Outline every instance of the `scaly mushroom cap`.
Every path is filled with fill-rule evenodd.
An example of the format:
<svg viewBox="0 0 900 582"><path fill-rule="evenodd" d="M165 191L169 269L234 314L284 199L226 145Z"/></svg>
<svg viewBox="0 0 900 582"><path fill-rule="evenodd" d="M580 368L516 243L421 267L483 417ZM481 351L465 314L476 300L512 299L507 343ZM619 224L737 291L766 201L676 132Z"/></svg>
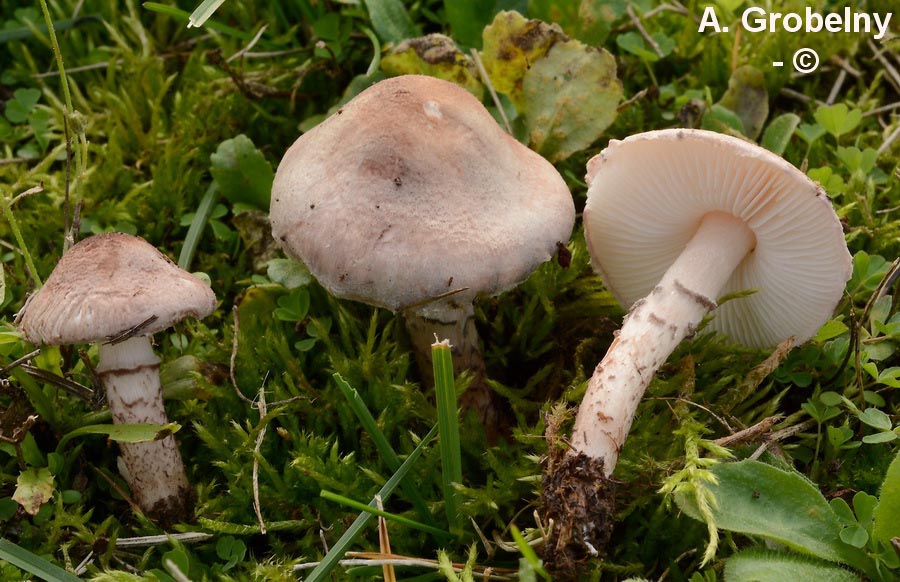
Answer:
<svg viewBox="0 0 900 582"><path fill-rule="evenodd" d="M54 345L98 342L140 325L152 317L157 318L140 329L136 335L148 335L169 327L189 315L200 319L210 314L215 308L215 296L209 286L193 275L184 271L142 238L120 233L107 233L82 240L65 253L43 286L28 304L19 327L27 339L33 343Z"/></svg>
<svg viewBox="0 0 900 582"><path fill-rule="evenodd" d="M627 307L651 292L691 238L705 213L719 210L743 219L756 236L756 247L744 259L724 287L722 295L755 288L756 294L726 302L716 309L711 327L750 347L772 346L792 336L799 343L814 335L831 315L851 273L851 260L840 223L824 190L784 159L756 145L726 135L700 130L677 129L646 132L613 142L588 163L588 198L583 218L593 265L620 303Z"/></svg>
<svg viewBox="0 0 900 582"><path fill-rule="evenodd" d="M453 298L461 304L480 294L497 294L524 280L533 269L553 256L557 242L568 241L574 221L574 205L567 186L551 164L506 134L477 99L455 84L425 76L403 76L385 80L367 89L319 125L296 140L280 162L273 186L270 216L273 234L288 253L306 264L322 285L335 295L397 310L422 303L453 290L468 288Z"/></svg>

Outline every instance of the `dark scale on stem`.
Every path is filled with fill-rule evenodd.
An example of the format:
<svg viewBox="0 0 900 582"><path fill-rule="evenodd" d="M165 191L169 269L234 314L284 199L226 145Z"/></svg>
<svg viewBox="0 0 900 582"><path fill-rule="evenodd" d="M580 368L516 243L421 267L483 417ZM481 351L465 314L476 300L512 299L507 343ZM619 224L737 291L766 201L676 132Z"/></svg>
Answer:
<svg viewBox="0 0 900 582"><path fill-rule="evenodd" d="M716 309L716 302L701 294L687 288L678 281L676 279L673 283L676 290L685 295L686 295L698 304L703 307L708 311Z"/></svg>

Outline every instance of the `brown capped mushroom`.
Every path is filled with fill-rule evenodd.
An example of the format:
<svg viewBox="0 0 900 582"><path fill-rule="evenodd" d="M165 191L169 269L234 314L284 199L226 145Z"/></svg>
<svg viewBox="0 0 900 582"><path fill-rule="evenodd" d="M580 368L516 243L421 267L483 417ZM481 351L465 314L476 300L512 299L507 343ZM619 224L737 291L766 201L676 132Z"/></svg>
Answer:
<svg viewBox="0 0 900 582"><path fill-rule="evenodd" d="M270 213L273 234L288 254L305 263L321 284L334 295L403 313L423 375L430 379L430 351L434 333L452 342L457 370L471 369L477 377L466 396L487 420L490 392L479 378L484 369L473 319L473 300L480 295L497 295L524 280L537 266L553 257L557 243L568 241L574 221L574 205L566 185L552 165L505 133L478 100L457 85L431 77L410 75L383 80L364 91L322 123L296 140L282 159L275 176Z"/></svg>
<svg viewBox="0 0 900 582"><path fill-rule="evenodd" d="M114 424L166 424L168 420L164 409L158 372L159 359L154 355L149 335L169 327L186 317L203 318L215 309L215 296L209 286L196 277L182 270L143 239L126 234L110 233L84 239L70 249L59 262L45 284L30 301L21 320L20 329L28 340L36 344L57 345L98 342L100 359L97 369L105 387ZM193 495L174 437L170 435L158 441L120 444L120 467L137 503L146 514L163 522L171 522L185 517L191 510Z"/></svg>

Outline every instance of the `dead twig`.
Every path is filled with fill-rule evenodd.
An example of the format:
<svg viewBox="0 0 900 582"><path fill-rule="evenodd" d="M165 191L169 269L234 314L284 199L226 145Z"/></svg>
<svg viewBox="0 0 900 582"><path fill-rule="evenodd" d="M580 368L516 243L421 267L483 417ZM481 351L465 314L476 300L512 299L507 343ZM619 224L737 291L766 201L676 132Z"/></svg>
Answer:
<svg viewBox="0 0 900 582"><path fill-rule="evenodd" d="M31 365L23 363L19 366L30 376L43 382L53 385L89 402L91 402L94 396L94 391L77 382Z"/></svg>
<svg viewBox="0 0 900 582"><path fill-rule="evenodd" d="M482 81L488 89L494 103L508 133L512 136L513 132L504 109L488 75L479 54L477 50L473 48L471 51L472 56Z"/></svg>
<svg viewBox="0 0 900 582"><path fill-rule="evenodd" d="M125 341L134 337L158 319L158 315L151 315L145 320L130 328L111 336L106 337L105 345L114 345Z"/></svg>
<svg viewBox="0 0 900 582"><path fill-rule="evenodd" d="M29 361L35 357L40 354L41 350L37 349L24 355L10 363L0 369L0 377L7 377L10 371L23 364Z"/></svg>
<svg viewBox="0 0 900 582"><path fill-rule="evenodd" d="M243 48L236 52L225 60L226 64L238 58L241 58L255 46L258 42L264 33L267 29L268 25L263 25L260 29L247 45Z"/></svg>
<svg viewBox="0 0 900 582"><path fill-rule="evenodd" d="M253 503L260 529L260 533L265 534L267 530L262 516L261 509L259 491L259 459L261 448L267 429L267 423L260 428L255 444L252 472L252 488L254 501ZM267 409L265 397L264 381L259 392L259 399L257 407L259 410L261 423L267 413Z"/></svg>
<svg viewBox="0 0 900 582"><path fill-rule="evenodd" d="M644 27L640 19L633 9L631 4L627 3L626 12L637 30L642 37L651 47L658 57L663 58L665 55L658 44L649 34Z"/></svg>
<svg viewBox="0 0 900 582"><path fill-rule="evenodd" d="M775 415L766 418L747 428L726 436L713 440L715 444L725 447L730 447L734 445L765 438L773 425L780 421L784 417L781 415Z"/></svg>

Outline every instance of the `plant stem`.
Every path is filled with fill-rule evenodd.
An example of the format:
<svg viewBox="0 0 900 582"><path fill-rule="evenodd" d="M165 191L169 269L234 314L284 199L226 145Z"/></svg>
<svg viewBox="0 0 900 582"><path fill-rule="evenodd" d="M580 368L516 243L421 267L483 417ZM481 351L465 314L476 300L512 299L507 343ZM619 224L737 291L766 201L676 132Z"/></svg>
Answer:
<svg viewBox="0 0 900 582"><path fill-rule="evenodd" d="M40 4L48 31L48 34L57 64L58 69L60 76L66 110L65 112L66 116L73 111L72 103L62 57L51 16L48 7L46 0L40 0ZM66 137L68 142L68 133Z"/></svg>
<svg viewBox="0 0 900 582"><path fill-rule="evenodd" d="M11 229L21 252L25 260L26 264L31 276L35 283L35 288L40 288L43 283L34 264L33 260L22 235L17 220L14 215L11 205L11 201L8 197L3 197L1 202L4 215L8 221Z"/></svg>

